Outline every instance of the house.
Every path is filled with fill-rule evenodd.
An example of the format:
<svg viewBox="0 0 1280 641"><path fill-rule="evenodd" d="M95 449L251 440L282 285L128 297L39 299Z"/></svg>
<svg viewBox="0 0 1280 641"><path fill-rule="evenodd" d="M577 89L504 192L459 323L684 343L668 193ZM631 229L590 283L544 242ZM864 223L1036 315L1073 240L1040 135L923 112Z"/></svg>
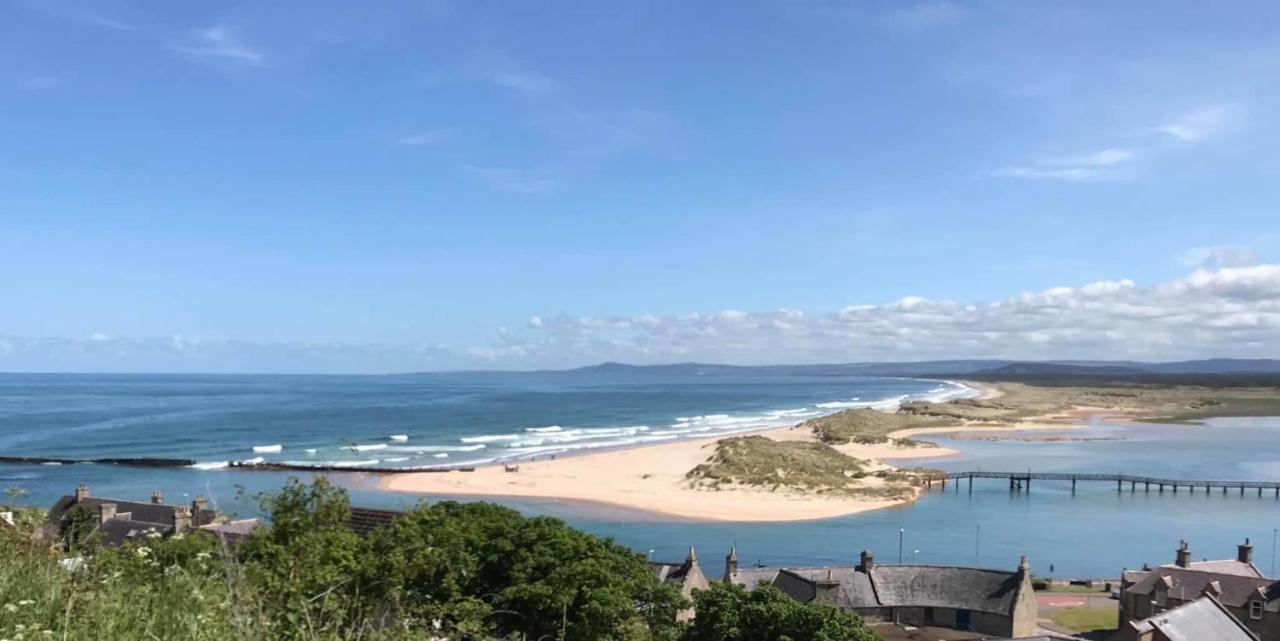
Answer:
<svg viewBox="0 0 1280 641"><path fill-rule="evenodd" d="M389 526L393 520L400 516L402 512L375 509L369 508L351 507L347 525L352 530L359 536L364 537L381 528Z"/></svg>
<svg viewBox="0 0 1280 641"><path fill-rule="evenodd" d="M709 588L710 583L699 567L695 549L691 546L685 561L679 564L663 563L650 563L659 580L677 587L683 597L692 601L693 590L705 590ZM690 607L677 614L677 621L687 621L692 619L695 611Z"/></svg>
<svg viewBox="0 0 1280 641"><path fill-rule="evenodd" d="M1259 641L1259 637L1231 613L1229 609L1211 595L1206 595L1144 619L1129 622L1118 631L1115 638L1119 641Z"/></svg>
<svg viewBox="0 0 1280 641"><path fill-rule="evenodd" d="M1031 637L1036 634L1037 605L1031 582L1030 566L1025 556L1013 572L975 568L925 565L876 565L872 554L864 550L857 565L804 568L739 567L736 549L730 549L721 580L752 590L763 584L771 584L798 601L805 603L827 603L859 614L868 620L955 628L1008 637ZM706 580L692 551L680 569L667 570L666 580L680 583L682 591L698 589L697 582Z"/></svg>
<svg viewBox="0 0 1280 641"><path fill-rule="evenodd" d="M1210 596L1257 637L1265 641L1280 641L1280 580L1265 577L1253 563L1253 546L1247 541L1237 547L1236 559L1192 561L1189 544L1184 541L1179 543L1173 564L1124 572L1121 584L1119 625L1122 630L1135 621L1146 620L1197 600L1204 596Z"/></svg>
<svg viewBox="0 0 1280 641"><path fill-rule="evenodd" d="M94 520L94 532L100 535L102 545L117 545L138 539L150 532L163 536L189 532L218 521L217 511L208 509L206 499L199 495L188 505L165 505L161 492L157 489L147 503L92 497L87 483L79 483L74 494L61 497L49 511L46 524L49 535L57 536L78 510L87 510Z"/></svg>

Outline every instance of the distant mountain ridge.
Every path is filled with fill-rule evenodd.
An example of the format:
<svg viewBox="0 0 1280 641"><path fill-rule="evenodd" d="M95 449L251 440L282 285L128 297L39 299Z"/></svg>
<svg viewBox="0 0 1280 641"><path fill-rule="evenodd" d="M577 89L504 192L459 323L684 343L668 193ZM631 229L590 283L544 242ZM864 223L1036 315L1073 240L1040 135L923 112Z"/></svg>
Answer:
<svg viewBox="0 0 1280 641"><path fill-rule="evenodd" d="M560 371L567 373L612 375L631 374L675 375L701 375L731 373L748 374L752 372L820 376L850 375L883 376L963 376L978 374L986 376L1004 375L1017 377L1036 376L1077 376L1122 377L1126 376L1204 374L1211 375L1280 374L1280 359L1238 359L1216 358L1170 362L1056 360L1052 361L1027 361L988 359L902 362L868 362L798 365L769 365L749 366L703 363L684 363L649 365L636 365L612 362Z"/></svg>

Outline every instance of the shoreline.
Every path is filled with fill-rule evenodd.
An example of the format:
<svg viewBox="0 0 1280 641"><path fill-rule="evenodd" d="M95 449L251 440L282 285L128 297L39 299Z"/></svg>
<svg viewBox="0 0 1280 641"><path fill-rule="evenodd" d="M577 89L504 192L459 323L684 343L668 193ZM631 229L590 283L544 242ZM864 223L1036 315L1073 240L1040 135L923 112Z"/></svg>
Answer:
<svg viewBox="0 0 1280 641"><path fill-rule="evenodd" d="M739 487L715 490L689 488L685 474L708 459L718 441L743 433L599 451L588 451L553 459L527 460L481 466L470 472L405 472L385 475L376 483L379 491L473 498L477 497L561 501L601 505L677 519L718 522L783 522L825 519L907 504L917 499L922 491L918 487L910 498L901 499L815 496L795 492ZM843 454L866 461L870 471L897 469L884 462L953 456L960 452L939 446L904 447L891 444L850 444L831 446ZM1064 429L1072 425L1029 423L1025 425L969 425L901 430L888 435L896 440L913 434L1016 429ZM810 432L791 424L751 431L749 434L781 441L819 442ZM998 398L1004 392L994 385L964 381L953 382L979 391L978 399ZM507 471L509 465L519 471Z"/></svg>

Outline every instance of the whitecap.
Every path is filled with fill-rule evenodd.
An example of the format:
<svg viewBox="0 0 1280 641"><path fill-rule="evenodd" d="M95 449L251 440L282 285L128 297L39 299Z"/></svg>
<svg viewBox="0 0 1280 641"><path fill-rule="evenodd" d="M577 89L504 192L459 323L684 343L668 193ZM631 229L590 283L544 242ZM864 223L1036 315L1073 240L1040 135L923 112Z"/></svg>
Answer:
<svg viewBox="0 0 1280 641"><path fill-rule="evenodd" d="M261 445L252 447L252 451L255 453L278 453L282 451L282 445L278 444L274 444L272 445Z"/></svg>
<svg viewBox="0 0 1280 641"><path fill-rule="evenodd" d="M463 437L459 439L462 443L484 443L506 441L512 441L520 439L520 435L514 434L502 434L500 435L483 435L479 436Z"/></svg>
<svg viewBox="0 0 1280 641"><path fill-rule="evenodd" d="M222 469L228 467L229 462L225 461L218 461L214 462L199 462L190 466L193 468L203 470L209 470Z"/></svg>
<svg viewBox="0 0 1280 641"><path fill-rule="evenodd" d="M564 428L558 425L554 425L550 426L525 428L529 432L540 433L559 432L563 430Z"/></svg>
<svg viewBox="0 0 1280 641"><path fill-rule="evenodd" d="M445 458L449 457L449 454L445 452L441 452L433 455L434 458Z"/></svg>
<svg viewBox="0 0 1280 641"><path fill-rule="evenodd" d="M350 449L357 452L364 451L387 449L388 445L384 443L379 443L377 444L355 444L350 446Z"/></svg>
<svg viewBox="0 0 1280 641"><path fill-rule="evenodd" d="M393 435L389 436L389 440L397 442L404 442L408 440L408 436L403 434L399 434L397 435Z"/></svg>

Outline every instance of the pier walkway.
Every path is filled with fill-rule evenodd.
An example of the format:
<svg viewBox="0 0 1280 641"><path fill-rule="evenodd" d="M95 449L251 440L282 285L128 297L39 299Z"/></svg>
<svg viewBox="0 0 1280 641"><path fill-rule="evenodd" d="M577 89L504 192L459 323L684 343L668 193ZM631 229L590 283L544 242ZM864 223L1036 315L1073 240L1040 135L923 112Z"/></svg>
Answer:
<svg viewBox="0 0 1280 641"><path fill-rule="evenodd" d="M1141 485L1144 492L1149 492L1154 487L1158 493L1170 490L1174 494L1182 488L1194 493L1201 488L1207 493L1220 488L1222 494L1227 494L1229 490L1237 490L1241 496L1248 490L1256 490L1257 496L1263 496L1264 491L1280 499L1280 482L1272 481L1206 480L1173 479L1123 474L1093 474L1071 473L967 471L933 475L925 477L926 487L932 488L936 486L945 489L948 482L952 482L958 492L961 481L967 479L969 491L972 491L974 479L991 479L1008 480L1011 491L1030 491L1032 480L1053 481L1070 481L1073 493L1079 482L1115 483L1117 492L1122 492L1127 483L1131 492L1136 492Z"/></svg>

